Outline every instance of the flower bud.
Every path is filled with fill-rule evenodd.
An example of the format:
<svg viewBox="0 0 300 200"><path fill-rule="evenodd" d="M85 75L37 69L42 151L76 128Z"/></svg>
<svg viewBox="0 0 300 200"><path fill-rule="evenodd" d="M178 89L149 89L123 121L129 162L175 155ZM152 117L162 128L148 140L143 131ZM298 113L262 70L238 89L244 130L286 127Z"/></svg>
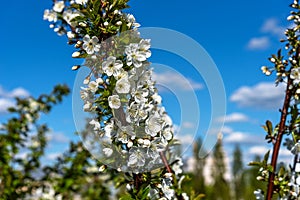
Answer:
<svg viewBox="0 0 300 200"><path fill-rule="evenodd" d="M73 58L77 58L82 54L79 52L74 52L72 55Z"/></svg>
<svg viewBox="0 0 300 200"><path fill-rule="evenodd" d="M99 169L99 172L103 172L107 167L106 165L102 165Z"/></svg>
<svg viewBox="0 0 300 200"><path fill-rule="evenodd" d="M82 41L78 40L80 41L77 41L76 45L75 43L75 48L80 48L82 44Z"/></svg>
<svg viewBox="0 0 300 200"><path fill-rule="evenodd" d="M89 85L90 80L90 76L89 76L85 78L83 82L83 84L87 85L88 83Z"/></svg>
<svg viewBox="0 0 300 200"><path fill-rule="evenodd" d="M102 85L104 82L102 78L100 77L101 78L97 78L96 81L98 84Z"/></svg>
<svg viewBox="0 0 300 200"><path fill-rule="evenodd" d="M79 22L79 26L84 27L86 27L88 25L84 22Z"/></svg>
<svg viewBox="0 0 300 200"><path fill-rule="evenodd" d="M294 17L295 16L291 15L287 17L287 21L288 19L289 21L294 19Z"/></svg>
<svg viewBox="0 0 300 200"><path fill-rule="evenodd" d="M143 144L144 142L144 140L140 138L136 141L140 144Z"/></svg>
<svg viewBox="0 0 300 200"><path fill-rule="evenodd" d="M276 62L275 58L271 57L273 58L270 58L270 60L273 64L274 63Z"/></svg>
<svg viewBox="0 0 300 200"><path fill-rule="evenodd" d="M104 22L104 26L108 26L110 24L107 22L108 21Z"/></svg>
<svg viewBox="0 0 300 200"><path fill-rule="evenodd" d="M79 69L81 66L79 65L75 65L72 67L72 71L73 69L74 71Z"/></svg>
<svg viewBox="0 0 300 200"><path fill-rule="evenodd" d="M261 176L258 176L256 179L259 181L263 180L265 179Z"/></svg>
<svg viewBox="0 0 300 200"><path fill-rule="evenodd" d="M121 26L122 25L122 21L118 21L116 24L116 25Z"/></svg>
<svg viewBox="0 0 300 200"><path fill-rule="evenodd" d="M127 144L127 147L130 148L133 146L133 142L131 141L130 140Z"/></svg>

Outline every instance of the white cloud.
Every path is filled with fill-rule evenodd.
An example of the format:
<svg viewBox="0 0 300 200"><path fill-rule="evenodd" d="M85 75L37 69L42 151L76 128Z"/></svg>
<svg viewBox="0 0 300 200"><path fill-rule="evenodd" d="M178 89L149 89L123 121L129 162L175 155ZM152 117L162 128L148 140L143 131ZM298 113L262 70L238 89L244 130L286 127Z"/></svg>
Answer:
<svg viewBox="0 0 300 200"><path fill-rule="evenodd" d="M194 128L195 126L195 124L191 122L185 121L187 122L183 122L182 127L185 128Z"/></svg>
<svg viewBox="0 0 300 200"><path fill-rule="evenodd" d="M0 114L3 113L7 113L7 109L10 107L14 107L15 106L15 102L14 98L17 97L25 97L29 96L29 92L23 88L21 87L16 88L11 91L5 91L0 85Z"/></svg>
<svg viewBox="0 0 300 200"><path fill-rule="evenodd" d="M257 37L251 38L247 45L247 48L251 50L263 50L267 49L270 45L270 39L268 37L264 36L262 37Z"/></svg>
<svg viewBox="0 0 300 200"><path fill-rule="evenodd" d="M194 141L194 136L192 134L188 134L184 133L185 134L178 134L174 135L174 138L178 140L179 140L180 144L181 154L183 157L189 156L192 151L192 145Z"/></svg>
<svg viewBox="0 0 300 200"><path fill-rule="evenodd" d="M186 78L178 73L172 72L166 72L162 73L153 73L153 80L155 80L159 87L160 91L163 91L165 87L166 89L175 88L184 91L199 90L203 89L204 85L200 83L190 79Z"/></svg>
<svg viewBox="0 0 300 200"><path fill-rule="evenodd" d="M183 134L179 135L181 134L177 134L176 133L175 138L179 140L183 146L192 144L194 140L194 137L190 134Z"/></svg>
<svg viewBox="0 0 300 200"><path fill-rule="evenodd" d="M249 147L248 153L254 155L264 156L270 149L268 147L264 146L254 146L250 148Z"/></svg>
<svg viewBox="0 0 300 200"><path fill-rule="evenodd" d="M260 143L264 143L264 137L262 137L248 133L242 132L234 132L230 134L225 136L224 141L224 143L230 144L235 143L242 143L246 145L256 144Z"/></svg>
<svg viewBox="0 0 300 200"><path fill-rule="evenodd" d="M13 98L14 97L28 97L30 95L28 91L23 88L19 87L17 88L16 88L9 93L8 95Z"/></svg>
<svg viewBox="0 0 300 200"><path fill-rule="evenodd" d="M233 129L231 127L227 126L223 126L223 128L221 130L222 133L225 134L229 134L233 132Z"/></svg>
<svg viewBox="0 0 300 200"><path fill-rule="evenodd" d="M4 98L0 98L0 113L6 113L8 108L11 107L13 107L15 105L13 100L11 99Z"/></svg>
<svg viewBox="0 0 300 200"><path fill-rule="evenodd" d="M52 161L57 160L55 159L62 155L62 153L58 152L54 153L51 153L46 155L46 157L47 159Z"/></svg>
<svg viewBox="0 0 300 200"><path fill-rule="evenodd" d="M261 82L251 87L247 86L243 86L241 87L232 94L230 98L230 101L237 103L239 106L244 107L249 107L261 109L278 109L281 105L283 101L285 88L285 85L281 84L276 87L273 82Z"/></svg>
<svg viewBox="0 0 300 200"><path fill-rule="evenodd" d="M289 150L285 147L281 147L279 154L279 155L284 157L288 156L288 157L292 156L292 154L290 150Z"/></svg>
<svg viewBox="0 0 300 200"><path fill-rule="evenodd" d="M239 113L234 113L227 115L218 119L218 121L224 122L223 121L226 123L242 122L246 122L250 120L249 119L245 114Z"/></svg>
<svg viewBox="0 0 300 200"><path fill-rule="evenodd" d="M261 31L265 33L269 33L280 38L284 36L284 32L286 28L286 27L281 26L279 25L279 21L277 19L273 18L270 18L266 20L263 24L261 28Z"/></svg>
<svg viewBox="0 0 300 200"><path fill-rule="evenodd" d="M47 139L51 142L60 143L68 143L70 140L71 139L67 137L67 136L60 132L51 132L47 135Z"/></svg>

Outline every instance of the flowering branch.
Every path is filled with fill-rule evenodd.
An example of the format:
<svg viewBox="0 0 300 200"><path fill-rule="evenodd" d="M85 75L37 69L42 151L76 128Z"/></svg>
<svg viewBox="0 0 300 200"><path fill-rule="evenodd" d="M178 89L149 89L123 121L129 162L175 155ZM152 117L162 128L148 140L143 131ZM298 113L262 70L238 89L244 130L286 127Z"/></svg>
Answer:
<svg viewBox="0 0 300 200"><path fill-rule="evenodd" d="M286 39L281 41L286 43L285 48L288 59L284 59L281 49L269 59L274 65L274 67L268 67L264 66L260 69L268 76L271 75L273 71L276 71L276 85L281 84L286 84L285 95L279 123L274 128L271 122L267 121L265 126L263 126L266 132L267 132L266 139L269 143L274 143L271 162L269 165L268 160L270 152L267 152L262 162L252 162L251 165L256 165L260 167L258 180L266 181L268 184L266 195L266 200L271 200L275 195L282 199L298 199L300 192L300 164L298 159L300 151L300 132L299 128L300 124L300 118L299 114L300 104L299 98L300 92L300 44L299 40L300 20L300 6L298 0L294 0L293 4L290 6L298 11L292 11L290 17L289 15L288 20L293 20L294 24L293 28L289 28L285 31ZM282 141L285 136L285 142L284 144L294 157L294 160L288 170L282 165L280 169L276 169ZM264 195L260 189L255 191L256 199L263 199Z"/></svg>
<svg viewBox="0 0 300 200"><path fill-rule="evenodd" d="M93 141L84 141L92 144L96 141L99 141L103 155L95 155L99 160L109 167L116 169L120 172L129 172L133 175L127 182L127 189L132 198L145 199L149 198L168 199L188 199L187 195L181 191L181 183L184 178L181 168L183 164L180 157L176 153L176 143L174 138L172 121L161 104L161 98L158 94L155 83L152 79L152 71L149 67L150 63L146 60L151 56L150 39L141 39L137 28L141 25L137 24L133 15L121 13L122 9L127 8L127 0L77 0L73 1L67 0L55 1L52 9L45 11L44 18L53 24L49 25L60 35L67 34L70 44L75 44L76 51L71 56L75 58L84 58L84 64L73 66L72 70L77 70L83 66L90 68L91 72L84 81L84 86L81 91L81 97L84 102L83 111L93 114L93 118L89 123L93 131L89 134ZM167 172L156 171L164 167ZM86 140L90 137L82 137Z"/></svg>
<svg viewBox="0 0 300 200"><path fill-rule="evenodd" d="M275 174L277 162L278 157L281 144L283 136L286 130L286 121L290 104L291 98L292 96L290 88L289 90L290 87L293 83L292 79L289 76L288 78L287 87L286 91L285 96L283 107L281 111L281 115L280 120L277 137L276 136L275 143L273 148L273 152L271 161L271 165L273 170L270 173L268 184L267 194L266 198L267 200L271 200L272 199L274 188L273 190L274 184Z"/></svg>

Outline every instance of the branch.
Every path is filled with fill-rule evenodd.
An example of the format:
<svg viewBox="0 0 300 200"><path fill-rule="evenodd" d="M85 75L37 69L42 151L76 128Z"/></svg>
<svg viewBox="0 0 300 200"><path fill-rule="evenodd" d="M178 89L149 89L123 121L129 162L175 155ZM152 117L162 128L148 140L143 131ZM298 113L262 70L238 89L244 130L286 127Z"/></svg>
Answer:
<svg viewBox="0 0 300 200"><path fill-rule="evenodd" d="M167 169L168 173L173 173L168 163L164 153L163 152L159 152L161 158L166 169Z"/></svg>
<svg viewBox="0 0 300 200"><path fill-rule="evenodd" d="M271 172L269 177L268 184L266 200L271 200L273 195L274 181L276 169L277 161L281 144L282 140L285 130L285 126L289 107L292 94L291 90L289 89L290 85L292 85L293 82L291 78L288 75L288 80L286 90L284 102L281 112L280 122L277 137L275 143L273 147L273 152L272 156L271 165L273 169L273 172Z"/></svg>

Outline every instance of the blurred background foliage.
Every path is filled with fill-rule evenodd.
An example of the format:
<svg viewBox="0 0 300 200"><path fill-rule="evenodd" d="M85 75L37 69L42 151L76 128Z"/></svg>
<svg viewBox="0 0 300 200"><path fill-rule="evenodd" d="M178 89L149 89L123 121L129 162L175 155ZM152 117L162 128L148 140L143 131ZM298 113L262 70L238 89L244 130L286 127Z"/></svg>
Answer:
<svg viewBox="0 0 300 200"><path fill-rule="evenodd" d="M105 169L103 165L93 158L91 154L85 149L82 142L70 142L68 150L51 163L43 163L43 158L47 153L44 151L47 144L47 139L46 134L49 129L47 124L40 124L39 119L42 114L48 114L54 106L62 101L65 96L69 94L69 88L64 85L57 85L50 94L45 94L41 95L37 98L30 97L21 99L17 98L15 107L8 109L12 116L7 122L2 124L0 131L0 199L6 200L17 199L85 199L89 200L96 199L118 199L126 195L124 193L126 185L122 184L126 175L115 170ZM234 157L231 163L232 174L230 180L225 178L225 174L228 173L228 167L225 163L225 155L223 150L222 137L220 136L214 150L209 155L202 149L201 151L202 142L201 137L194 141L193 150L193 165L191 170L184 172L187 178L183 186L184 191L187 191L191 197L196 196L196 194L203 194L203 199L219 200L242 199L255 199L253 191L258 188L263 188L266 186L256 180L258 169L247 167L247 164L243 163L243 156L240 147L236 146L234 153ZM212 164L209 169L210 175L204 170L207 165L208 155L212 160ZM254 160L261 160L257 156Z"/></svg>

